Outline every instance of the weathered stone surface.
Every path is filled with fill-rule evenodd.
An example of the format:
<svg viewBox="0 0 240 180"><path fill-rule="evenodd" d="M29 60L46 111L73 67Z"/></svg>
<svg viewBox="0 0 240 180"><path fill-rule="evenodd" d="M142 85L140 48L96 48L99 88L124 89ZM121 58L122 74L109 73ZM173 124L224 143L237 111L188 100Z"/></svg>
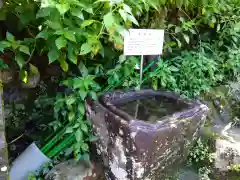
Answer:
<svg viewBox="0 0 240 180"><path fill-rule="evenodd" d="M116 179L120 180L133 179L155 179L159 180L163 171L170 167L173 167L178 165L185 160L189 147L191 147L193 141L198 135L198 131L204 121L208 108L204 105L190 101L184 100L179 97L167 92L158 92L150 90L143 90L137 92L133 91L125 92L117 92L105 94L104 96L100 97L99 102L94 103L90 101L86 104L87 114L92 121L96 134L100 136L100 139L97 144L99 154L103 156L104 165L110 169L107 179L113 180ZM160 95L168 98L172 98L176 100L189 105L189 109L175 113L172 115L163 117L154 123L150 123L139 120L119 110L115 107L113 102L119 99L138 97L146 95Z"/></svg>
<svg viewBox="0 0 240 180"><path fill-rule="evenodd" d="M8 163L8 159L7 146L5 136L5 131L4 114L3 101L2 94L3 94L2 90L1 75L0 78L0 178L3 179L8 179L8 170L9 166Z"/></svg>
<svg viewBox="0 0 240 180"><path fill-rule="evenodd" d="M240 111L239 113L240 108L239 89L238 90L239 85L234 86L235 88L234 92L226 86L221 86L213 89L205 98L209 105L211 113L209 117L211 124L208 131L214 133L216 138L215 141L215 152L213 155L214 159L214 163L216 172L215 173L218 177L225 178L224 174L228 174L229 169L230 170L231 166L235 165L240 164L240 130L239 125L237 121L239 119Z"/></svg>
<svg viewBox="0 0 240 180"><path fill-rule="evenodd" d="M179 171L179 175L177 179L180 180L199 180L199 177L197 173L189 169L185 168L186 169L182 169Z"/></svg>
<svg viewBox="0 0 240 180"><path fill-rule="evenodd" d="M103 169L101 165L98 163L94 163L91 165L90 165L83 161L76 162L75 160L70 160L65 162L64 162L57 165L46 175L45 179L50 180L102 180L103 176L104 177L103 173Z"/></svg>
<svg viewBox="0 0 240 180"><path fill-rule="evenodd" d="M0 71L0 76L3 84L6 84L12 82L14 78L14 74L15 75L13 71ZM1 0L0 2L0 7L1 5Z"/></svg>

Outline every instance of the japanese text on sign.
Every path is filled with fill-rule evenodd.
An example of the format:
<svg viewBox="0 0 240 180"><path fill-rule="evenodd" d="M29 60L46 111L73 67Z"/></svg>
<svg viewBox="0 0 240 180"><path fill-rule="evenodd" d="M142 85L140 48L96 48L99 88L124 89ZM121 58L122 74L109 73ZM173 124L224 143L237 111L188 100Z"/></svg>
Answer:
<svg viewBox="0 0 240 180"><path fill-rule="evenodd" d="M126 33L124 39L124 55L158 55L162 54L163 45L164 37L164 30L146 29L131 29L127 32Z"/></svg>

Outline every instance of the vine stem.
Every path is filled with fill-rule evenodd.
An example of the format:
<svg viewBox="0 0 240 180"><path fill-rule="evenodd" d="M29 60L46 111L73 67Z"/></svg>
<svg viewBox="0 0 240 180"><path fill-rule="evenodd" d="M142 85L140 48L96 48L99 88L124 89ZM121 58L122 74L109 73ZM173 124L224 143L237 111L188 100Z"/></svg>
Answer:
<svg viewBox="0 0 240 180"><path fill-rule="evenodd" d="M35 39L34 47L26 63L26 64L30 62L31 59L36 48L36 41Z"/></svg>
<svg viewBox="0 0 240 180"><path fill-rule="evenodd" d="M22 134L7 144L9 145L15 142L24 136L24 133Z"/></svg>

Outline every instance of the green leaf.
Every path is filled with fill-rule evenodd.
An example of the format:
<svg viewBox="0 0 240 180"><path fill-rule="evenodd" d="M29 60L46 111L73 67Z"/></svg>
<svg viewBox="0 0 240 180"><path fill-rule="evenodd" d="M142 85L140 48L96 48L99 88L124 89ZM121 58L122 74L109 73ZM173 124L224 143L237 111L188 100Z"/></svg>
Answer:
<svg viewBox="0 0 240 180"><path fill-rule="evenodd" d="M30 64L30 71L31 73L36 75L39 74L38 68L32 64L30 62L29 66Z"/></svg>
<svg viewBox="0 0 240 180"><path fill-rule="evenodd" d="M85 109L83 104L79 104L78 107L79 111L83 116L85 113Z"/></svg>
<svg viewBox="0 0 240 180"><path fill-rule="evenodd" d="M84 17L81 9L80 8L76 8L72 10L71 9L71 14L76 17L78 17L80 19L84 20Z"/></svg>
<svg viewBox="0 0 240 180"><path fill-rule="evenodd" d="M77 129L75 133L75 135L77 142L81 142L83 139L83 134L81 130L82 129Z"/></svg>
<svg viewBox="0 0 240 180"><path fill-rule="evenodd" d="M83 132L88 133L88 129L87 125L83 122L82 124L81 122L81 128Z"/></svg>
<svg viewBox="0 0 240 180"><path fill-rule="evenodd" d="M221 27L219 23L217 26L217 32L219 32Z"/></svg>
<svg viewBox="0 0 240 180"><path fill-rule="evenodd" d="M51 21L47 20L46 23L47 26L55 30L57 30L62 29L62 25L61 25L60 21Z"/></svg>
<svg viewBox="0 0 240 180"><path fill-rule="evenodd" d="M90 43L84 43L83 45L82 43L80 55L84 55L87 54L91 52L92 47Z"/></svg>
<svg viewBox="0 0 240 180"><path fill-rule="evenodd" d="M176 0L176 2L177 8L181 8L183 4L184 0Z"/></svg>
<svg viewBox="0 0 240 180"><path fill-rule="evenodd" d="M137 21L134 16L128 14L127 19L135 24L135 25L139 26L138 22Z"/></svg>
<svg viewBox="0 0 240 180"><path fill-rule="evenodd" d="M80 125L79 123L75 123L73 127L75 129L81 126Z"/></svg>
<svg viewBox="0 0 240 180"><path fill-rule="evenodd" d="M89 147L88 144L84 143L81 144L81 148L84 152L88 152L89 151Z"/></svg>
<svg viewBox="0 0 240 180"><path fill-rule="evenodd" d="M53 33L56 35L63 35L64 34L64 30L60 29L61 30L57 30Z"/></svg>
<svg viewBox="0 0 240 180"><path fill-rule="evenodd" d="M73 121L75 117L75 113L71 111L71 112L68 113L68 119L71 123Z"/></svg>
<svg viewBox="0 0 240 180"><path fill-rule="evenodd" d="M78 67L83 77L86 77L88 74L88 70L84 64L85 63L81 62L80 63Z"/></svg>
<svg viewBox="0 0 240 180"><path fill-rule="evenodd" d="M183 36L186 42L189 44L190 40L188 35L184 34L183 35Z"/></svg>
<svg viewBox="0 0 240 180"><path fill-rule="evenodd" d="M113 14L110 12L104 16L104 24L107 29L111 28L115 22L115 20Z"/></svg>
<svg viewBox="0 0 240 180"><path fill-rule="evenodd" d="M177 33L181 32L182 28L181 30L181 27L176 26L175 29L175 33Z"/></svg>
<svg viewBox="0 0 240 180"><path fill-rule="evenodd" d="M84 10L85 11L89 13L89 14L93 14L93 8L92 7L88 7L82 10Z"/></svg>
<svg viewBox="0 0 240 180"><path fill-rule="evenodd" d="M55 40L55 43L57 47L59 50L63 48L64 46L65 48L67 44L67 40L62 36L61 36Z"/></svg>
<svg viewBox="0 0 240 180"><path fill-rule="evenodd" d="M90 97L94 100L97 100L97 96L96 92L92 91L88 92L90 93Z"/></svg>
<svg viewBox="0 0 240 180"><path fill-rule="evenodd" d="M7 32L6 35L7 40L11 42L14 42L15 41L15 37L9 32Z"/></svg>
<svg viewBox="0 0 240 180"><path fill-rule="evenodd" d="M24 45L21 45L19 49L20 51L26 54L30 55L29 47Z"/></svg>
<svg viewBox="0 0 240 180"><path fill-rule="evenodd" d="M80 89L78 92L81 97L82 100L84 101L87 95L87 92L83 90Z"/></svg>
<svg viewBox="0 0 240 180"><path fill-rule="evenodd" d="M4 51L6 47L6 46L1 40L0 42L0 50L3 54L4 52Z"/></svg>
<svg viewBox="0 0 240 180"><path fill-rule="evenodd" d="M41 8L38 12L36 16L36 18L41 18L45 17L50 16L52 9L53 8L47 7L43 7L45 8Z"/></svg>
<svg viewBox="0 0 240 180"><path fill-rule="evenodd" d="M27 71L23 70L20 71L20 76L19 76L21 81L25 83L27 83L28 79L28 75Z"/></svg>
<svg viewBox="0 0 240 180"><path fill-rule="evenodd" d="M127 15L123 9L119 9L119 13L124 21L126 22L127 18Z"/></svg>
<svg viewBox="0 0 240 180"><path fill-rule="evenodd" d="M68 68L68 63L66 61L66 57L60 57L60 65L62 69L66 72L67 72L69 67Z"/></svg>
<svg viewBox="0 0 240 180"><path fill-rule="evenodd" d="M73 81L73 88L75 89L80 88L84 88L84 84L82 79L78 78L74 78Z"/></svg>
<svg viewBox="0 0 240 180"><path fill-rule="evenodd" d="M74 51L74 47L70 42L68 45L68 58L72 63L77 64L77 56Z"/></svg>
<svg viewBox="0 0 240 180"><path fill-rule="evenodd" d="M65 132L66 134L71 133L73 133L73 127L68 127Z"/></svg>
<svg viewBox="0 0 240 180"><path fill-rule="evenodd" d="M60 56L59 51L53 48L54 49L51 49L48 53L49 64L50 63L51 63L57 60L59 57Z"/></svg>
<svg viewBox="0 0 240 180"><path fill-rule="evenodd" d="M69 40L75 42L76 42L75 32L71 31L68 31L64 32L64 37Z"/></svg>
<svg viewBox="0 0 240 180"><path fill-rule="evenodd" d="M180 70L174 66L170 66L169 69L174 72L176 72Z"/></svg>
<svg viewBox="0 0 240 180"><path fill-rule="evenodd" d="M181 43L177 38L176 40L179 48L181 48L182 44Z"/></svg>
<svg viewBox="0 0 240 180"><path fill-rule="evenodd" d="M95 136L91 136L89 139L90 142L93 142L99 140L99 137Z"/></svg>
<svg viewBox="0 0 240 180"><path fill-rule="evenodd" d="M94 23L96 21L94 20L84 20L82 24L81 23L81 28L82 28L86 27Z"/></svg>
<svg viewBox="0 0 240 180"><path fill-rule="evenodd" d="M124 10L125 11L130 14L132 14L131 9L128 5L124 4L123 6Z"/></svg>
<svg viewBox="0 0 240 180"><path fill-rule="evenodd" d="M74 96L69 96L68 98L67 96L66 102L67 106L69 106L76 102L76 97Z"/></svg>
<svg viewBox="0 0 240 180"><path fill-rule="evenodd" d="M36 37L36 38L40 38L47 39L49 37L49 33L45 31L41 31Z"/></svg>
<svg viewBox="0 0 240 180"><path fill-rule="evenodd" d="M20 68L21 70L25 64L25 62L23 56L19 53L17 53L15 57L15 59L17 63Z"/></svg>
<svg viewBox="0 0 240 180"><path fill-rule="evenodd" d="M70 8L69 4L56 4L56 8L57 8L61 15L64 15Z"/></svg>

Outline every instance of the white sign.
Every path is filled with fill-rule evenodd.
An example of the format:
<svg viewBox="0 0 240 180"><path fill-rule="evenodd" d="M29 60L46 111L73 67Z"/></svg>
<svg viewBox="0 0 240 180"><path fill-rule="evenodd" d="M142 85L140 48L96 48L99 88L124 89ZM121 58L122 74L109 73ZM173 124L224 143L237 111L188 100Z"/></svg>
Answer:
<svg viewBox="0 0 240 180"><path fill-rule="evenodd" d="M124 42L124 55L158 55L162 54L163 45L164 39L164 30L146 29L131 29L125 33Z"/></svg>

